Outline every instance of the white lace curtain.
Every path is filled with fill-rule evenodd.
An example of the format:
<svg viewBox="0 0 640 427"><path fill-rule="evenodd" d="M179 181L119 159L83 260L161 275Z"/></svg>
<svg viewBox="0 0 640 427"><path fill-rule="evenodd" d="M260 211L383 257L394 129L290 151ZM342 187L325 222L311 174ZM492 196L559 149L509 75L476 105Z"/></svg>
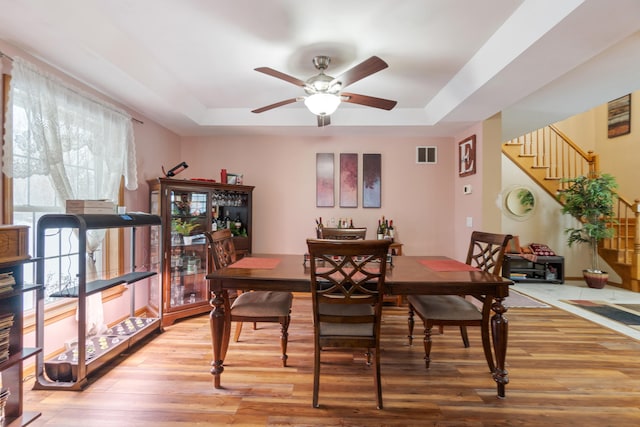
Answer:
<svg viewBox="0 0 640 427"><path fill-rule="evenodd" d="M70 199L105 199L117 201L121 177L125 177L125 187L134 191L137 187L137 176L135 150L131 116L114 106L105 103L78 89L70 87L57 78L44 72L17 56L13 61L3 159L3 171L8 177L25 178L40 175L49 176L60 202ZM94 294L87 300L87 331L99 334L104 327L101 294ZM92 280L97 273L93 254L99 247L104 237L104 231L98 231L87 236L87 280ZM19 98L19 106L26 111L26 132L19 135L13 135L13 104Z"/></svg>
<svg viewBox="0 0 640 427"><path fill-rule="evenodd" d="M124 175L126 188L134 191L137 187L137 174L133 130L130 115L114 106L105 103L79 90L66 85L57 78L38 69L33 65L17 57L13 62L9 101L12 105L13 97L22 97L20 104L25 106L29 132L25 141L20 141L20 146L14 146L11 116L8 121L3 159L3 171L8 177L25 178L35 175L50 175L60 200L74 199L103 198L117 201L120 179ZM77 159L89 154L98 162L95 170L100 176L95 178L99 185L96 190L92 180L77 175L85 172L78 168L70 168L69 164L77 164ZM13 150L29 150L30 156L14 162ZM8 108L8 114L12 113L12 108Z"/></svg>

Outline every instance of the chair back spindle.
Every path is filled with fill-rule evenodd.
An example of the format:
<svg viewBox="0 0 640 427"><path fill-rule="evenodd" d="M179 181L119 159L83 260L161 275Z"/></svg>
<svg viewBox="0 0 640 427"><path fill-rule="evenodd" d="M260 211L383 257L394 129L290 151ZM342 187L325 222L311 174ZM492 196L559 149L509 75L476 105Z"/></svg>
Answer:
<svg viewBox="0 0 640 427"><path fill-rule="evenodd" d="M509 234L499 234L477 231L473 231L471 237L466 262L469 265L474 266L484 271L495 274L500 274L505 253L509 240L513 237Z"/></svg>

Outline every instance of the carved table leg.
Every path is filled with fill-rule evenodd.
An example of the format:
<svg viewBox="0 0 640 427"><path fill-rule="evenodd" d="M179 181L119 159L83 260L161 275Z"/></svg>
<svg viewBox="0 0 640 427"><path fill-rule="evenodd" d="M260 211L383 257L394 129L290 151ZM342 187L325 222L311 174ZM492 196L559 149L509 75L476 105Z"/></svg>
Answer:
<svg viewBox="0 0 640 427"><path fill-rule="evenodd" d="M509 383L508 373L505 366L508 336L508 321L504 314L508 309L502 305L504 298L496 298L492 305L492 309L495 313L491 319L491 326L495 356L496 360L495 369L493 373L493 377L497 384L498 398L505 398L505 386Z"/></svg>
<svg viewBox="0 0 640 427"><path fill-rule="evenodd" d="M214 377L214 388L221 388L220 379L221 375L224 370L223 363L226 351L225 340L225 330L229 330L226 319L225 306L226 290L217 289L212 291L213 297L210 302L213 308L210 314L210 323L212 342L213 361L211 363L212 367L210 372ZM227 340L228 343L228 335Z"/></svg>

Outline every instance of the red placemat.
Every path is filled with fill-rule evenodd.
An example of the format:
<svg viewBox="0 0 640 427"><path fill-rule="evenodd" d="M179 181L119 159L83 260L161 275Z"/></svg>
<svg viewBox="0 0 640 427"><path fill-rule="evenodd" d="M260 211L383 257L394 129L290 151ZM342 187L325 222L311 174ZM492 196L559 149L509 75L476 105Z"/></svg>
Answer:
<svg viewBox="0 0 640 427"><path fill-rule="evenodd" d="M235 268L245 268L268 269L272 269L276 267L281 260L278 258L268 258L250 257L246 257L229 266Z"/></svg>
<svg viewBox="0 0 640 427"><path fill-rule="evenodd" d="M474 267L464 263L454 260L420 260L419 262L428 268L437 271L443 272L464 271L479 271L478 267Z"/></svg>

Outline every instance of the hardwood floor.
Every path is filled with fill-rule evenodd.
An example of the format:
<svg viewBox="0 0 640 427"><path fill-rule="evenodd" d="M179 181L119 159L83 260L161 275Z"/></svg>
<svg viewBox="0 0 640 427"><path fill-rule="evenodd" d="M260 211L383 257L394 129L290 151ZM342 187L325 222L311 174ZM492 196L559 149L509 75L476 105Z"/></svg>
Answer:
<svg viewBox="0 0 640 427"><path fill-rule="evenodd" d="M327 351L323 353L319 410L311 406L313 353L310 302L308 295L295 295L290 331L287 368L281 368L278 325L262 324L256 332L247 327L243 330L240 343L231 343L222 380L223 390L214 390L209 369L211 354L207 315L178 322L103 372L83 392L31 391L32 379L25 384L25 410L40 410L42 415L32 426L211 426L231 424L242 426L536 426L640 426L640 342L555 308L512 308L508 312L510 331L507 359L510 381L505 400L496 399L496 388L486 366L477 329L470 328L471 348L464 349L457 329L447 328L444 335L435 336L430 371L424 368L422 341L416 338L413 348L406 345L406 307L385 307L382 349L383 410L376 410L372 374L360 352Z"/></svg>

